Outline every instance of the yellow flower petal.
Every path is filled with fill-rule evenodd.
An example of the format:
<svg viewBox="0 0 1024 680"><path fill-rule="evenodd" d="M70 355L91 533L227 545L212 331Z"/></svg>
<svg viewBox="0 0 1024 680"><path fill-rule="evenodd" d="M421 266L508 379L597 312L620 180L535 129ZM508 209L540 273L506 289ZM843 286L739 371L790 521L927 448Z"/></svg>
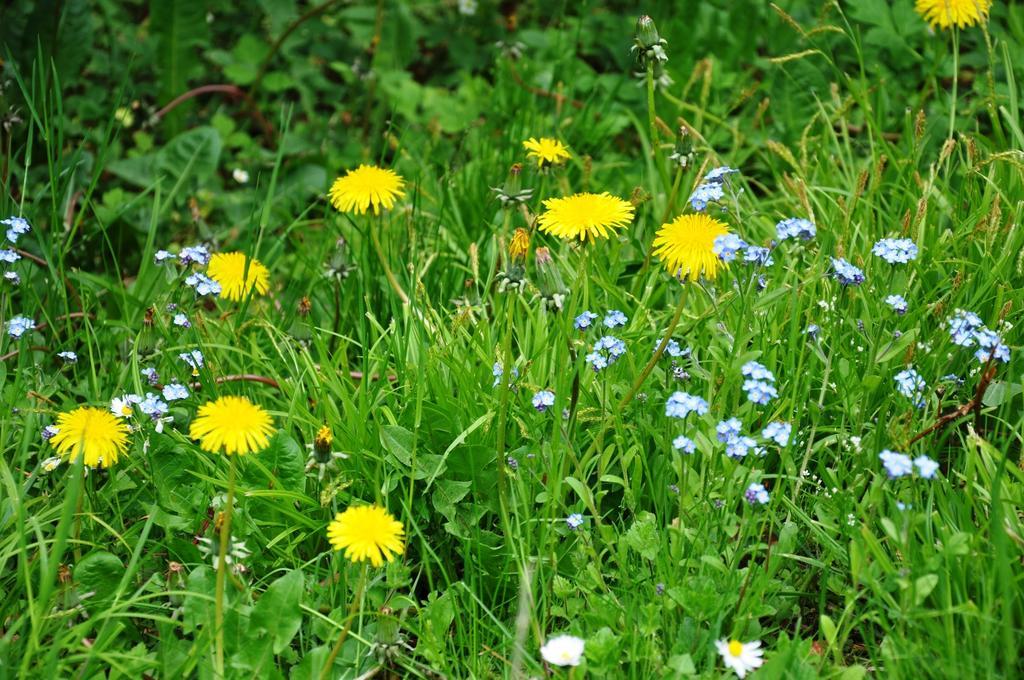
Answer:
<svg viewBox="0 0 1024 680"><path fill-rule="evenodd" d="M124 453L127 447L128 426L107 410L91 407L81 407L59 415L56 425L59 431L49 440L60 455L74 462L79 455L84 455L84 464L91 467L108 467L117 462L120 455Z"/></svg>
<svg viewBox="0 0 1024 680"><path fill-rule="evenodd" d="M404 554L404 531L402 523L394 518L386 509L375 505L349 507L342 513L338 513L327 529L328 539L335 550L344 550L346 558L353 562L369 561L375 568L393 560L395 555Z"/></svg>
<svg viewBox="0 0 1024 680"><path fill-rule="evenodd" d="M580 193L569 197L544 200L546 211L538 218L539 230L567 240L577 239L584 242L588 239L607 238L614 230L631 222L634 214L634 206L629 202L604 192L600 194Z"/></svg>
<svg viewBox="0 0 1024 680"><path fill-rule="evenodd" d="M662 225L653 241L654 255L664 262L670 273L684 279L695 280L700 276L713 280L724 264L713 251L715 239L729 233L728 226L724 223L701 213L678 216L674 221Z"/></svg>
<svg viewBox="0 0 1024 680"><path fill-rule="evenodd" d="M345 176L337 178L331 186L329 194L333 207L342 212L364 214L371 206L375 215L379 214L381 208L392 209L396 199L405 195L402 189L404 182L401 176L389 169L384 169L374 166L360 165L357 169L348 171Z"/></svg>
<svg viewBox="0 0 1024 680"><path fill-rule="evenodd" d="M190 427L190 437L199 442L201 448L212 453L223 452L229 455L236 454L242 455L261 450L269 444L269 437L273 430L271 417L267 412L244 397L226 396L205 404L198 409L197 415Z"/></svg>

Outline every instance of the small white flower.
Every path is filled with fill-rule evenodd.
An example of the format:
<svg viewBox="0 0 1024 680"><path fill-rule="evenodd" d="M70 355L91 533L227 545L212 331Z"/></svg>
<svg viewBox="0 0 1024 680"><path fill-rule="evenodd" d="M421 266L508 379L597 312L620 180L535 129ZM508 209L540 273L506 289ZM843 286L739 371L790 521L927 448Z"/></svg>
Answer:
<svg viewBox="0 0 1024 680"><path fill-rule="evenodd" d="M44 471L48 473L53 471L58 468L62 461L62 459L58 457L51 457L42 461L41 466Z"/></svg>
<svg viewBox="0 0 1024 680"><path fill-rule="evenodd" d="M240 168L235 168L232 172L232 176L235 181L241 184L245 184L249 182L250 177L248 172Z"/></svg>
<svg viewBox="0 0 1024 680"><path fill-rule="evenodd" d="M130 417L133 413L134 404L140 404L143 400L141 396L136 394L126 394L121 397L116 397L112 399L110 409L111 413L119 418Z"/></svg>
<svg viewBox="0 0 1024 680"><path fill-rule="evenodd" d="M583 656L585 643L583 639L569 635L560 635L548 640L540 649L541 655L546 662L558 666L579 666Z"/></svg>
<svg viewBox="0 0 1024 680"><path fill-rule="evenodd" d="M730 640L722 639L715 642L718 651L727 667L733 670L739 678L744 678L747 673L763 665L763 652L760 640L747 643L742 643L737 640Z"/></svg>

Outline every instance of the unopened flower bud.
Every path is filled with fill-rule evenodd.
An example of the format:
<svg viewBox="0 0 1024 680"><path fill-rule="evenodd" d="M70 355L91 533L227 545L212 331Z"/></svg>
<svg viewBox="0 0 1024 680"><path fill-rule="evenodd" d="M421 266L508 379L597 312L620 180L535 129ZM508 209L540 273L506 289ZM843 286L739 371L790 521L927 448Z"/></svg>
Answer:
<svg viewBox="0 0 1024 680"><path fill-rule="evenodd" d="M659 35L653 19L645 14L637 20L634 45L631 49L641 63L645 66L652 61L656 64L667 62L668 58L665 51L666 41Z"/></svg>
<svg viewBox="0 0 1024 680"><path fill-rule="evenodd" d="M647 15L643 15L637 20L635 37L637 45L642 49L649 49L660 43L661 39L658 33L655 23L651 17Z"/></svg>
<svg viewBox="0 0 1024 680"><path fill-rule="evenodd" d="M520 261L524 260L529 251L530 241L529 233L524 228L517 228L514 233L509 248L509 255L513 261Z"/></svg>
<svg viewBox="0 0 1024 680"><path fill-rule="evenodd" d="M521 176L522 172L522 166L517 163L511 166L507 179L502 187L492 187L492 189L505 207L515 207L515 205L529 200L532 195L532 189L523 189Z"/></svg>
<svg viewBox="0 0 1024 680"><path fill-rule="evenodd" d="M559 269L551 257L550 252L547 248L543 247L535 250L535 261L537 272L537 286L544 304L550 309L561 311L565 297L570 293L562 279Z"/></svg>

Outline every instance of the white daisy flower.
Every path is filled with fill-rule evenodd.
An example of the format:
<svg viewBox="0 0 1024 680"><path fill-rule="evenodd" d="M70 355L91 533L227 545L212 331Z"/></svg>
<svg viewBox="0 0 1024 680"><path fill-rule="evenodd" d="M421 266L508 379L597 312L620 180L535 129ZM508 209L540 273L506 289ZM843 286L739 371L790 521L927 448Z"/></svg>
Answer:
<svg viewBox="0 0 1024 680"><path fill-rule="evenodd" d="M718 651L727 667L733 670L739 678L743 678L749 673L763 664L763 652L760 641L754 641L747 643L742 643L735 639L731 640L722 639L715 642Z"/></svg>
<svg viewBox="0 0 1024 680"><path fill-rule="evenodd" d="M543 659L550 664L558 666L578 666L583 658L585 641L572 635L560 635L550 639L540 649Z"/></svg>

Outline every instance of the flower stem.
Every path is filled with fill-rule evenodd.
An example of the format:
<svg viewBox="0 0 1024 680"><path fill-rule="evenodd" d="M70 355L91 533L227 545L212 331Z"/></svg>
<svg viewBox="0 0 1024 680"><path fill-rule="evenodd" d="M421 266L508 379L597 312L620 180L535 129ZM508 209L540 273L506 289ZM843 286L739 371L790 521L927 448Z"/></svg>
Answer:
<svg viewBox="0 0 1024 680"><path fill-rule="evenodd" d="M635 396L663 354L679 323L685 304L687 287L684 283L675 312L663 337L651 358L634 381L630 389L622 398L614 410L613 415L618 416L626 406ZM600 447L603 441L603 437L609 426L609 421L605 421L591 445L589 452Z"/></svg>
<svg viewBox="0 0 1024 680"><path fill-rule="evenodd" d="M953 65L954 71L953 75L950 105L949 132L949 139L952 139L955 131L955 122L959 72L959 34L958 29L954 28L952 32L953 50Z"/></svg>
<svg viewBox="0 0 1024 680"><path fill-rule="evenodd" d="M402 303L408 305L410 300L389 266L379 239L378 232L382 222L381 220L376 224L371 224L369 228L371 242L382 266L386 277L390 285L400 299Z"/></svg>
<svg viewBox="0 0 1024 680"><path fill-rule="evenodd" d="M229 464L227 497L222 521L219 532L219 546L215 593L215 628L216 632L215 647L215 677L221 679L225 678L224 621L224 596L226 576L226 566L230 541L230 534L236 475L236 469L234 456L228 456Z"/></svg>
<svg viewBox="0 0 1024 680"><path fill-rule="evenodd" d="M368 567L364 563L360 572L360 577L355 595L350 607L344 626L324 665L321 669L319 676L319 680L324 680L330 676L330 670L333 666L351 629L354 620L361 603L367 580Z"/></svg>
<svg viewBox="0 0 1024 680"><path fill-rule="evenodd" d="M498 495L503 529L507 535L510 528L509 523L507 504L507 475L505 455L508 403L508 396L511 384L513 364L511 346L514 306L516 299L511 292L505 295L506 311L505 325L501 350L502 374L500 387L497 441Z"/></svg>
<svg viewBox="0 0 1024 680"><path fill-rule="evenodd" d="M647 97L648 129L654 164L666 195L671 191L671 183L661 157L661 148L658 140L657 119L655 104L655 91L654 64L653 60L648 60L646 68L646 83Z"/></svg>

